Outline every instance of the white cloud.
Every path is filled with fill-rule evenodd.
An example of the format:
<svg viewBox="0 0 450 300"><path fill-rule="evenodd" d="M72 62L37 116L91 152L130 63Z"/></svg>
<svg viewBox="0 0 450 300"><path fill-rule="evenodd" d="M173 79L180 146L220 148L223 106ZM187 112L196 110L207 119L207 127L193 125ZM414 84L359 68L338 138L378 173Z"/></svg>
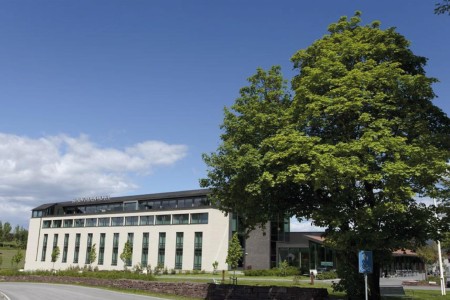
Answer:
<svg viewBox="0 0 450 300"><path fill-rule="evenodd" d="M131 180L132 175L150 175L156 167L171 166L187 154L187 147L183 145L172 145L159 141L145 141L128 147L124 149L103 148L90 141L88 136L71 137L66 135L49 136L36 139L20 136L0 133L0 221L8 221L14 225L25 225L30 215L30 209L43 203L55 201L66 201L81 196L108 195L117 194L137 187Z"/></svg>
<svg viewBox="0 0 450 300"><path fill-rule="evenodd" d="M307 220L300 222L294 217L290 219L290 231L293 232L322 232L326 229L325 228L314 226L311 220Z"/></svg>

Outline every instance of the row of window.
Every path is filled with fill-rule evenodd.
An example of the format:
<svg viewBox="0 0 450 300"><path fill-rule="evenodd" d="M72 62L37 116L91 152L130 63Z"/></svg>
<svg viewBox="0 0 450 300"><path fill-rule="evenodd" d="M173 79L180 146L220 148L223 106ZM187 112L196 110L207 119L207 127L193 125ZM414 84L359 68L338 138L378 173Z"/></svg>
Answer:
<svg viewBox="0 0 450 300"><path fill-rule="evenodd" d="M55 220L44 220L42 227L45 228L58 228L65 227L63 228L80 227L98 227L121 226L133 226L164 225L193 224L208 224L208 213L193 213L189 214L157 215L138 216L116 217L90 218Z"/></svg>
<svg viewBox="0 0 450 300"><path fill-rule="evenodd" d="M75 206L65 206L67 207L52 206L43 210L33 210L32 215L33 218L37 218L54 215L88 214L109 213L113 212L132 211L162 210L167 209L178 209L209 206L212 205L205 195L200 197L185 198L166 200L150 200L128 201L113 203L101 203L86 205L88 204L82 204Z"/></svg>
<svg viewBox="0 0 450 300"><path fill-rule="evenodd" d="M203 234L202 232L195 232L194 243L194 269L199 270L201 269ZM176 232L175 257L175 269L182 269L183 265L183 252L184 232ZM85 260L85 264L90 264L94 263L97 256L97 249L92 245L93 238L93 234L88 232ZM166 232L160 232L158 242L158 266L165 266L166 246ZM141 258L140 263L144 266L148 266L149 250L149 232L144 232L142 237L141 254ZM113 233L111 266L117 266L119 256L119 233ZM106 233L100 233L100 239L98 254L98 265L104 265L105 250L105 246ZM81 233L76 234L74 249L73 263L79 263ZM68 263L69 238L70 234L65 234L61 262ZM44 234L41 257L41 261L45 262L47 252L48 234ZM127 240L129 249L128 252L132 254L134 245L134 233L128 233ZM124 263L128 266L132 266L133 262L133 256L124 255ZM58 234L54 234L52 253L58 246ZM56 263L57 257L52 254L51 261ZM121 253L126 253L125 246Z"/></svg>

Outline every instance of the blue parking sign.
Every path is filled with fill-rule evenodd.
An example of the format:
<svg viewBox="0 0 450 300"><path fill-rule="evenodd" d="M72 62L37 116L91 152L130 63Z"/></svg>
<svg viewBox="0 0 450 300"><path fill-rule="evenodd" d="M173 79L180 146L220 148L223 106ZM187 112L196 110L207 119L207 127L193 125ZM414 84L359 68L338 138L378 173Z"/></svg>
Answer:
<svg viewBox="0 0 450 300"><path fill-rule="evenodd" d="M373 258L372 251L359 251L359 273L372 273L373 271Z"/></svg>

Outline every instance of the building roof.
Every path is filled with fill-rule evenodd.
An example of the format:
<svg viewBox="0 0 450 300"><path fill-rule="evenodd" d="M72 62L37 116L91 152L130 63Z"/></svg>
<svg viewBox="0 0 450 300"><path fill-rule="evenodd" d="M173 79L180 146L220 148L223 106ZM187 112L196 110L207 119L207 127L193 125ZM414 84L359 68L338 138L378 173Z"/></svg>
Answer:
<svg viewBox="0 0 450 300"><path fill-rule="evenodd" d="M306 238L312 241L322 244L324 242L325 238L321 236L317 235L305 235Z"/></svg>
<svg viewBox="0 0 450 300"><path fill-rule="evenodd" d="M399 249L401 250L397 250L392 253L394 257L395 256L416 256L414 257L418 256L417 253L411 250L407 249Z"/></svg>
<svg viewBox="0 0 450 300"><path fill-rule="evenodd" d="M43 204L33 209L34 210L44 210L48 208L56 205L58 203L50 203L46 204Z"/></svg>

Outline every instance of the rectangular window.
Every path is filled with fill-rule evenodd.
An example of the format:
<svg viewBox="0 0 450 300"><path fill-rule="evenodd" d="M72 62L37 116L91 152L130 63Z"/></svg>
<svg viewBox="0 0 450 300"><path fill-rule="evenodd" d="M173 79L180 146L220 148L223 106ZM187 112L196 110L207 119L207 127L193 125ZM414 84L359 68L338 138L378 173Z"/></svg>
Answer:
<svg viewBox="0 0 450 300"><path fill-rule="evenodd" d="M148 258L149 240L149 234L150 233L147 232L143 233L142 247L142 251L141 262L142 267L146 267L148 264Z"/></svg>
<svg viewBox="0 0 450 300"><path fill-rule="evenodd" d="M150 225L154 225L154 216L141 216L140 219L140 224L141 226Z"/></svg>
<svg viewBox="0 0 450 300"><path fill-rule="evenodd" d="M42 211L33 211L32 213L32 217L34 218L38 218L42 217Z"/></svg>
<svg viewBox="0 0 450 300"><path fill-rule="evenodd" d="M84 224L85 220L83 219L75 219L75 227L84 227Z"/></svg>
<svg viewBox="0 0 450 300"><path fill-rule="evenodd" d="M123 217L112 217L111 220L111 226L123 226Z"/></svg>
<svg viewBox="0 0 450 300"><path fill-rule="evenodd" d="M130 217L125 217L125 225L128 226L134 226L138 225L138 223L139 217L137 216L128 216Z"/></svg>
<svg viewBox="0 0 450 300"><path fill-rule="evenodd" d="M58 241L58 234L54 234L53 243L53 247L52 251L53 250L57 247Z"/></svg>
<svg viewBox="0 0 450 300"><path fill-rule="evenodd" d="M98 221L98 226L101 227L106 227L110 226L110 218L99 218Z"/></svg>
<svg viewBox="0 0 450 300"><path fill-rule="evenodd" d="M86 221L86 227L96 227L97 225L97 218L87 218Z"/></svg>
<svg viewBox="0 0 450 300"><path fill-rule="evenodd" d="M137 210L138 205L137 201L132 201L134 202L124 202L123 205L123 210L126 211L133 211Z"/></svg>
<svg viewBox="0 0 450 300"><path fill-rule="evenodd" d="M208 224L208 213L195 213L191 214L191 224Z"/></svg>
<svg viewBox="0 0 450 300"><path fill-rule="evenodd" d="M50 228L51 226L51 222L50 220L47 220L43 221L42 229L43 228Z"/></svg>
<svg viewBox="0 0 450 300"><path fill-rule="evenodd" d="M186 199L178 199L177 206L179 208L186 208L184 207L188 208L192 207L192 199L190 198Z"/></svg>
<svg viewBox="0 0 450 300"><path fill-rule="evenodd" d="M166 233L164 232L160 232L159 235L158 254L158 266L164 266L165 260L165 251Z"/></svg>
<svg viewBox="0 0 450 300"><path fill-rule="evenodd" d="M73 220L71 219L65 219L63 225L63 227L68 228L74 227L73 226Z"/></svg>
<svg viewBox="0 0 450 300"><path fill-rule="evenodd" d="M171 215L157 215L156 218L156 225L167 225L171 224Z"/></svg>
<svg viewBox="0 0 450 300"><path fill-rule="evenodd" d="M62 224L62 220L53 220L52 224L52 228L61 228Z"/></svg>
<svg viewBox="0 0 450 300"><path fill-rule="evenodd" d="M195 232L194 247L194 270L201 270L202 262L202 238L203 240L202 232Z"/></svg>
<svg viewBox="0 0 450 300"><path fill-rule="evenodd" d="M90 258L90 254L92 247L93 234L92 233L88 233L87 244L86 251L85 264L91 264Z"/></svg>
<svg viewBox="0 0 450 300"><path fill-rule="evenodd" d="M105 238L106 234L105 233L101 233L100 236L99 253L98 261L98 265L103 265L104 261L105 243Z"/></svg>
<svg viewBox="0 0 450 300"><path fill-rule="evenodd" d="M175 263L175 269L177 269L181 270L182 268L183 249L183 240L184 236L183 232L177 232L176 235Z"/></svg>
<svg viewBox="0 0 450 300"><path fill-rule="evenodd" d="M79 257L80 242L81 234L77 233L76 235L75 246L74 256L73 263L78 263Z"/></svg>
<svg viewBox="0 0 450 300"><path fill-rule="evenodd" d="M44 234L42 250L41 259L41 261L45 261L46 257L47 246L48 238L48 234Z"/></svg>
<svg viewBox="0 0 450 300"><path fill-rule="evenodd" d="M65 234L64 239L63 252L62 259L62 263L66 263L67 261L68 248L69 238L69 234Z"/></svg>
<svg viewBox="0 0 450 300"><path fill-rule="evenodd" d="M114 233L113 240L112 257L112 265L115 266L117 265L118 256L119 238L119 233Z"/></svg>
<svg viewBox="0 0 450 300"><path fill-rule="evenodd" d="M188 224L189 222L189 214L175 214L171 217L173 218L172 220L173 224Z"/></svg>

